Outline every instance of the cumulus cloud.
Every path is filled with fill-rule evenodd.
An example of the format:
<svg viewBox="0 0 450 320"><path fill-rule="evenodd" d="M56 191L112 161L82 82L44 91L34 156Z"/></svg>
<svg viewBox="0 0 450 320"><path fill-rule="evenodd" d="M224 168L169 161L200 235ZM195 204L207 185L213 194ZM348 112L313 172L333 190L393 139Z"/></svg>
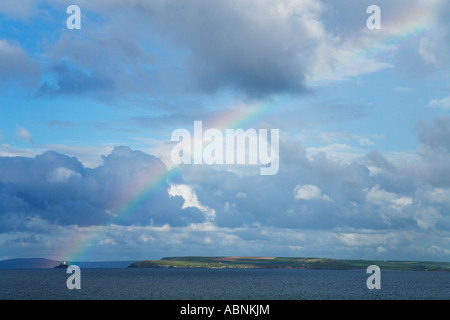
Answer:
<svg viewBox="0 0 450 320"><path fill-rule="evenodd" d="M180 184L178 185L171 185L168 191L169 195L173 197L176 196L181 196L184 200L184 204L183 202L182 209L190 207L198 208L202 212L205 214L205 217L208 222L214 221L215 215L215 210L201 204L193 188L187 185Z"/></svg>
<svg viewBox="0 0 450 320"><path fill-rule="evenodd" d="M0 215L5 218L14 217L16 213L29 218L37 216L46 221L63 225L96 225L114 221L121 224L148 224L152 221L159 223L170 221L177 226L176 214L180 209L179 201L170 199L166 190L160 191L143 198L142 194L151 183L158 183L157 179L165 174L167 170L163 163L158 159L149 155L123 147L116 147L110 155L104 157L104 164L93 169L86 168L76 159L54 152L48 151L33 158L15 157L8 157L0 158L0 197L2 209ZM127 214L128 203L132 203L142 198L140 202L133 207L132 213ZM193 219L188 214L185 219Z"/></svg>
<svg viewBox="0 0 450 320"><path fill-rule="evenodd" d="M311 55L317 46L323 39L325 33L319 18L323 9L319 1L290 1L284 2L268 0L260 1L217 1L212 4L204 0L196 2L195 6L186 6L176 0L171 7L161 2L142 2L141 4L149 16L152 26L165 35L176 45L193 54L187 54L187 74L192 80L191 85L196 89L207 92L230 88L251 95L264 95L273 93L290 92L298 93L304 90L304 75Z"/></svg>
<svg viewBox="0 0 450 320"><path fill-rule="evenodd" d="M294 197L295 199L308 200L319 200L332 201L330 197L326 195L323 195L319 187L315 186L315 185L308 184L306 185L297 185L294 190Z"/></svg>
<svg viewBox="0 0 450 320"><path fill-rule="evenodd" d="M380 188L380 185L375 185L371 189L367 191L366 198L368 202L381 206L386 205L399 211L413 203L413 199L411 197L403 196L399 196L392 192L388 192Z"/></svg>
<svg viewBox="0 0 450 320"><path fill-rule="evenodd" d="M279 156L282 163L279 173L273 176L241 175L208 166L180 166L176 175L169 178L144 197L135 196L167 170L160 160L147 154L124 147L118 147L104 157L101 165L94 168L87 168L75 158L54 152L46 152L33 158L15 157L0 158L0 241L7 241L14 249L18 244L17 239L25 241L27 234L34 234L41 242L48 237L48 233L59 234L63 229L74 236L100 232L105 236L93 238L92 246L102 248L102 255L126 251L140 257L150 254L173 254L227 252L235 254L237 246L242 254L269 253L331 255L355 254L382 257L410 254L419 254L424 257L431 256L430 247L438 245L436 233L448 238L449 220L445 212L449 207L444 187L425 187L416 165L402 168L374 151L358 163L337 162L323 155L307 156L301 146L289 141L290 157ZM368 164L381 168L377 175L371 175L367 168ZM299 179L315 182L310 184L298 184ZM279 150L287 150L283 142ZM410 183L419 179L420 183Z"/></svg>
<svg viewBox="0 0 450 320"><path fill-rule="evenodd" d="M181 0L173 0L170 5L162 1L128 1L80 1L79 5L85 10L114 19L114 25L107 25L94 21L83 21L83 34L70 37L64 34L52 45L45 48L49 68L45 71L50 76L40 87L41 94L74 94L93 95L102 97L125 96L129 93L146 93L155 97L166 94L195 91L205 93L228 90L252 97L264 97L281 93L299 94L309 90L307 82L317 78L344 79L364 73L372 73L391 65L368 57L363 60L349 59L358 43L352 44L349 37L343 41L325 26L323 19L332 6L313 0L302 1L298 0L281 1L277 0L216 1L212 3L202 0L188 6ZM343 66L348 59L354 62L336 73L334 66ZM100 60L98 52L104 52ZM37 8L26 6L31 11ZM139 28L135 23L139 19ZM338 6L338 10L346 10Z"/></svg>
<svg viewBox="0 0 450 320"><path fill-rule="evenodd" d="M119 97L123 99L139 96L151 97L151 101L193 93L207 93L228 91L253 98L261 98L283 93L300 94L307 92L318 83L326 81L345 80L393 67L395 63L402 64L403 59L391 61L381 59L379 53L400 49L393 45L378 46L378 53L360 55L361 50L387 34L368 33L365 24L367 4L361 1L339 2L323 0L244 0L197 1L188 5L181 0L172 0L169 4L163 1L90 1L82 0L77 4L86 12L105 18L94 20L83 14L83 27L80 33L70 35L63 33L57 36L57 40L44 46L42 55L46 60L43 71L46 75L38 91L44 95L84 95L110 99ZM425 3L418 1L382 2L384 30L389 35L398 36L394 31L402 27L394 13L406 11L405 16L427 11L437 21L444 21L442 13L449 7L439 2ZM24 50L2 39L0 50L5 66L1 68L5 79L22 75L24 79L39 80L40 72ZM8 2L1 10L13 18L35 17L46 11L44 4L55 10L62 10L62 4L42 0L33 2L27 1L20 10ZM431 38L422 39L431 43L421 46L422 57L427 57L433 52L441 52L446 34L439 30ZM439 56L438 61L446 61Z"/></svg>
<svg viewBox="0 0 450 320"><path fill-rule="evenodd" d="M61 34L55 43L44 46L46 77L40 88L41 94L78 94L110 98L146 94L154 99L182 93L195 92L208 93L228 90L252 97L265 97L280 93L303 93L316 83L331 80L345 80L402 64L407 59L390 60L382 59L380 53L402 50L394 44L384 45L380 41L374 53L360 51L386 36L402 37L406 15L435 22L426 26L434 30L431 37L420 37L422 43L414 49L424 60L446 63L446 45L448 36L445 31L448 24L445 12L449 12L450 7L442 1L382 1L379 5L383 7L383 30L378 33L369 32L365 26L367 2L357 1L338 2L325 0L244 0L221 0L213 2L202 0L186 5L182 0L148 2L141 0L93 1L80 0L79 5L85 11L105 18L94 20L84 14L82 31L76 35ZM40 74L23 49L4 40L0 41L0 55L4 64L0 78L23 75L23 79L36 79ZM37 16L46 10L44 4L56 10L61 10L63 4L44 1L25 1L19 10L9 0L0 10L14 19Z"/></svg>
<svg viewBox="0 0 450 320"><path fill-rule="evenodd" d="M0 243L11 253L21 246L52 242L51 233L62 239L98 232L105 234L95 244L111 255L118 247L139 257L148 253L169 254L235 252L237 247L244 254L348 254L387 257L406 252L423 256L448 253L450 220L447 213L450 208L447 194L449 189L450 121L448 116L443 115L417 125L419 148L414 158L392 157L375 149L367 153L363 147L377 147L378 135L341 131L343 126L328 126L333 130L316 138L327 145L304 145L288 132L284 132L280 146L280 170L275 176L263 177L243 167L180 166L169 173L163 162L154 156L127 147L47 145L40 147L54 151L22 150L5 144L0 146ZM200 118L211 121L228 115L227 109L215 110L212 101L226 105L219 93L226 91L239 95L238 101L273 103L267 98L279 93L302 94L317 83L352 79L364 74L417 62L417 70L445 65L448 61L447 6L444 1L380 1L383 13L383 31L373 34L365 28L367 1L234 0L198 1L188 5L183 1L104 0L96 1L79 0L83 13L83 28L80 32L51 34L57 40L42 43L38 52L45 74L43 78L26 46L7 39L0 40L0 84L42 79L39 88L40 95L107 98L145 97L160 108L172 108L169 113L130 114L126 124L142 128L163 129ZM361 102L362 93L351 102L332 98L303 103L295 99L285 108L279 108L270 123L299 130L364 119L376 110ZM427 17L445 26L426 39L419 33L404 45L382 44L384 35L401 39L402 17ZM62 7L43 1L25 1L16 9L9 0L0 9L10 19L37 18L38 11ZM209 97L200 104L172 104L163 98L188 100L199 93ZM428 107L448 108L448 97L427 98ZM16 135L30 144L34 136L25 128L18 128ZM72 127L71 122L47 121L49 127ZM409 92L411 83L393 89L398 92ZM254 106L238 103L245 113ZM405 47L413 49L405 60Z"/></svg>

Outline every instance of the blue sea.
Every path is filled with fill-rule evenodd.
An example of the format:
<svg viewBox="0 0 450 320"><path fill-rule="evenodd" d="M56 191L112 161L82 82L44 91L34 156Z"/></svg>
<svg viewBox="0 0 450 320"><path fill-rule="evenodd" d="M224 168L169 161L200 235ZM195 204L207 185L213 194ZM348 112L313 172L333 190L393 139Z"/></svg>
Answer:
<svg viewBox="0 0 450 320"><path fill-rule="evenodd" d="M81 289L68 289L66 283L69 276L64 269L28 269L0 270L0 300L7 300L177 300L343 300L394 300L433 299L446 300L450 299L450 272L381 271L381 289L367 289L366 280L371 275L362 270L249 269L142 269L124 268L122 269L81 269Z"/></svg>

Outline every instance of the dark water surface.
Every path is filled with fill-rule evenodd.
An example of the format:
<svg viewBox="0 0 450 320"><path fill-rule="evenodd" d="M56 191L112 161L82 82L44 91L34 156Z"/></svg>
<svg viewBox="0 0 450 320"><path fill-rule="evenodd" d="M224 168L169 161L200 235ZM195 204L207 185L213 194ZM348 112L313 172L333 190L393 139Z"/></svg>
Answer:
<svg viewBox="0 0 450 320"><path fill-rule="evenodd" d="M363 270L306 270L284 269L125 269L81 269L81 290L69 290L65 284L69 276L64 269L34 269L0 270L0 299L33 300L115 299L188 300L288 300L381 299L385 300L396 299L404 300L419 299L450 299L450 272L381 271L381 289L368 290L366 280L370 275Z"/></svg>

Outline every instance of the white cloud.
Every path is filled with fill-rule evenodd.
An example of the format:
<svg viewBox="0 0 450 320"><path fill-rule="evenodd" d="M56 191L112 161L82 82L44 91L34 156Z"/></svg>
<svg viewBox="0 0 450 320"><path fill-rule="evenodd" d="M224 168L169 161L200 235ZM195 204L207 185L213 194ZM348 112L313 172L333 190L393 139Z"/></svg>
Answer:
<svg viewBox="0 0 450 320"><path fill-rule="evenodd" d="M62 167L58 168L57 168L49 175L48 180L50 182L55 182L59 183L64 182L68 182L71 178L76 177L80 178L81 176L80 174L70 169Z"/></svg>
<svg viewBox="0 0 450 320"><path fill-rule="evenodd" d="M31 144L32 142L33 144L33 138L28 129L22 127L18 127L17 130L17 136L27 142Z"/></svg>
<svg viewBox="0 0 450 320"><path fill-rule="evenodd" d="M417 211L415 216L414 219L415 219L418 226L423 229L428 229L436 225L436 224L441 217L440 213L434 208L432 207L428 207L426 208L421 208Z"/></svg>
<svg viewBox="0 0 450 320"><path fill-rule="evenodd" d="M31 158L41 153L41 152L35 150L27 149L22 149L14 148L7 144L3 144L1 145L0 146L0 157L16 157L18 156L23 157L27 157Z"/></svg>
<svg viewBox="0 0 450 320"><path fill-rule="evenodd" d="M375 166L367 166L367 168L368 168L370 172L369 173L370 176L376 176L380 174L383 170L382 169Z"/></svg>
<svg viewBox="0 0 450 320"><path fill-rule="evenodd" d="M438 63L438 58L437 58L435 53L437 48L436 43L436 42L431 39L427 38L422 38L420 42L420 46L418 51L419 53L422 57L426 64L435 65L439 64Z"/></svg>
<svg viewBox="0 0 450 320"><path fill-rule="evenodd" d="M366 192L366 200L371 203L381 206L387 205L392 208L399 211L413 203L413 198L405 196L401 197L394 193L385 191L386 190L380 189L380 185L376 185Z"/></svg>
<svg viewBox="0 0 450 320"><path fill-rule="evenodd" d="M377 249L378 254L379 253L383 253L387 251L386 248L385 248L382 246L378 246Z"/></svg>
<svg viewBox="0 0 450 320"><path fill-rule="evenodd" d="M428 104L429 107L434 107L439 108L450 109L450 96L439 100L431 100Z"/></svg>
<svg viewBox="0 0 450 320"><path fill-rule="evenodd" d="M434 203L441 203L450 205L450 188L436 188L434 189L429 191L425 193L425 195L429 200L430 201Z"/></svg>
<svg viewBox="0 0 450 320"><path fill-rule="evenodd" d="M189 207L193 207L199 209L205 216L208 222L214 221L215 217L215 210L201 204L195 192L192 187L184 184L177 184L179 185L172 184L169 189L168 192L171 197L176 196L180 196L185 200L181 208L184 209Z"/></svg>
<svg viewBox="0 0 450 320"><path fill-rule="evenodd" d="M110 155L114 148L114 146L77 146L57 144L43 146L49 150L50 150L62 153L71 156L76 157L85 167L90 168L95 168L103 164L104 156Z"/></svg>
<svg viewBox="0 0 450 320"><path fill-rule="evenodd" d="M332 200L329 196L325 195L322 195L320 188L314 185L308 184L306 185L297 185L294 190L294 198L297 200L301 199L302 200L322 200L330 202L332 202Z"/></svg>
<svg viewBox="0 0 450 320"><path fill-rule="evenodd" d="M247 194L243 192L240 192L236 194L236 197L240 199L247 199Z"/></svg>
<svg viewBox="0 0 450 320"><path fill-rule="evenodd" d="M328 159L335 161L339 163L348 164L352 162L357 158L359 158L365 153L357 147L354 147L348 144L342 143L334 143L326 145L317 147L309 147L306 149L309 160L313 160L315 156L321 153L324 153Z"/></svg>

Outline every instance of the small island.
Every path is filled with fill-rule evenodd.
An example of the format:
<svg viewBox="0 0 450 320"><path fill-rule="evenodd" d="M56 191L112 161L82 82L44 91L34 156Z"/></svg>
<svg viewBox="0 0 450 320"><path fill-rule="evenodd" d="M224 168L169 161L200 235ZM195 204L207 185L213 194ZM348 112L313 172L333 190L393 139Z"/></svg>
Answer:
<svg viewBox="0 0 450 320"><path fill-rule="evenodd" d="M193 256L185 257L165 257L158 260L146 260L134 262L127 267L132 268L230 268L273 268L306 269L321 269L340 270L365 269L370 265L377 265L383 270L412 271L443 271L450 272L450 262L410 261L361 260L343 260L323 258L272 257L237 257L229 256L215 257Z"/></svg>
<svg viewBox="0 0 450 320"><path fill-rule="evenodd" d="M53 268L62 268L66 269L70 266L69 265L68 266L64 260L63 262L62 262L58 265Z"/></svg>

